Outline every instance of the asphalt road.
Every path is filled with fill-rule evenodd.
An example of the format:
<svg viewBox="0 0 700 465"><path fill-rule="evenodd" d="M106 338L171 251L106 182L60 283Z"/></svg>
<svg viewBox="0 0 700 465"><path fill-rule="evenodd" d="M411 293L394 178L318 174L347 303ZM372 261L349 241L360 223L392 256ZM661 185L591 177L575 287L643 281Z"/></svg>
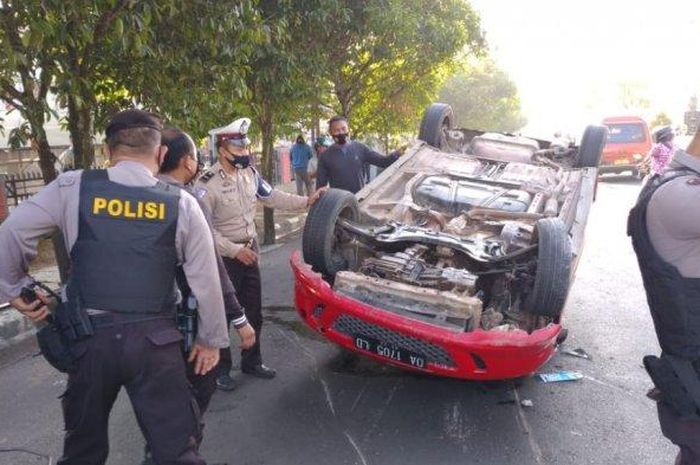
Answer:
<svg viewBox="0 0 700 465"><path fill-rule="evenodd" d="M297 318L292 307L292 280L287 260L291 251L301 247L297 237L264 255L264 305L267 309L263 340L265 362L280 372L276 380L258 380L237 373L241 386L234 393L216 393L208 413L203 452L209 461L233 464L314 464L400 465L425 464L672 464L676 448L661 436L653 403L643 396L650 385L641 365L642 355L659 352L643 293L640 277L625 229L626 215L639 190L639 183L621 176L601 182L588 226L586 247L568 305L564 324L569 330L568 348L584 348L592 361L557 354L541 371L568 369L581 371L586 377L578 382L544 384L531 377L519 383L474 383L416 375L363 360L358 363L342 355L339 349L308 331ZM0 448L23 447L58 457L61 447L62 423L58 398L65 386L65 380L40 359L31 357L31 343L0 353ZM110 425L111 451L109 465L138 465L143 444L126 396L121 395L113 412ZM0 465L42 464L41 460L24 454L0 454ZM533 407L522 407L517 400L532 400Z"/></svg>

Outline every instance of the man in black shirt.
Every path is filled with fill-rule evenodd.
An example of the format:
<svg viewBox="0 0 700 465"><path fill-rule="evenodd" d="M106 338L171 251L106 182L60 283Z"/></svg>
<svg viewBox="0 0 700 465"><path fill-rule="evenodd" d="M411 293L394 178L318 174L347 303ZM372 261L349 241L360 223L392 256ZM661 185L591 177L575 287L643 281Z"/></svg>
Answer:
<svg viewBox="0 0 700 465"><path fill-rule="evenodd" d="M335 143L325 151L318 161L317 182L317 188L328 185L332 188L341 189L356 193L365 186L365 178L362 165L371 164L380 167L387 167L397 160L401 153L397 151L385 157L360 142L348 140L349 131L347 120L344 116L335 116L329 122L329 132Z"/></svg>

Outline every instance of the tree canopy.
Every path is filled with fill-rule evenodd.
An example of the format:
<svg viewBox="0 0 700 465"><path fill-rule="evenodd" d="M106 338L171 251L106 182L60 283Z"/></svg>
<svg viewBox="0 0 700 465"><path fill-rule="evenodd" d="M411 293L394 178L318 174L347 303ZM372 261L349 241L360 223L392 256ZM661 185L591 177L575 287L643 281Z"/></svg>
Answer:
<svg viewBox="0 0 700 465"><path fill-rule="evenodd" d="M452 105L455 115L456 125L467 128L493 131L516 132L526 124L527 120L521 113L520 101L517 88L505 72L499 69L491 59L484 58L475 62L467 64L465 69L449 78L439 93L439 100Z"/></svg>

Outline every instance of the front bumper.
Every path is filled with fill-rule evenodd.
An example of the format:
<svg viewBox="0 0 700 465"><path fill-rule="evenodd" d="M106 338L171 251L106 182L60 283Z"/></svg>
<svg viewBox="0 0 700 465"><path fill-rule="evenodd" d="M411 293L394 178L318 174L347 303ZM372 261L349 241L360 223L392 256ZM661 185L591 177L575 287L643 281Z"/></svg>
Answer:
<svg viewBox="0 0 700 465"><path fill-rule="evenodd" d="M562 329L560 324L551 324L530 334L522 330L457 332L392 313L337 294L325 280L301 260L300 252L296 251L292 255L290 261L295 278L295 302L298 313L309 327L331 341L351 350L381 362L407 369L441 376L477 380L493 380L515 378L531 374L549 360L555 351L557 338ZM392 360L393 348L413 354L420 354L425 363L414 363L414 359ZM363 349L357 341L358 336L363 339L380 341L384 350Z"/></svg>
<svg viewBox="0 0 700 465"><path fill-rule="evenodd" d="M619 164L617 165L613 164L605 165L601 164L598 168L599 174L614 173L619 173L624 172L631 171L635 172L639 170L639 164Z"/></svg>

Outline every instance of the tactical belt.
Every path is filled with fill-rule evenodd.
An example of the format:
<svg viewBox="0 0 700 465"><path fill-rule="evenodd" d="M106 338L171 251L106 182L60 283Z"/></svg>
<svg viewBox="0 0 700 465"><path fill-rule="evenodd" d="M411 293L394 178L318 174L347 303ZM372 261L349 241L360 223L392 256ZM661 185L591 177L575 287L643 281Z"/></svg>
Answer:
<svg viewBox="0 0 700 465"><path fill-rule="evenodd" d="M91 315L90 319L95 329L102 329L120 325L131 324L164 319L165 320L172 320L174 315L166 314L126 314L111 312L106 312L95 315Z"/></svg>

